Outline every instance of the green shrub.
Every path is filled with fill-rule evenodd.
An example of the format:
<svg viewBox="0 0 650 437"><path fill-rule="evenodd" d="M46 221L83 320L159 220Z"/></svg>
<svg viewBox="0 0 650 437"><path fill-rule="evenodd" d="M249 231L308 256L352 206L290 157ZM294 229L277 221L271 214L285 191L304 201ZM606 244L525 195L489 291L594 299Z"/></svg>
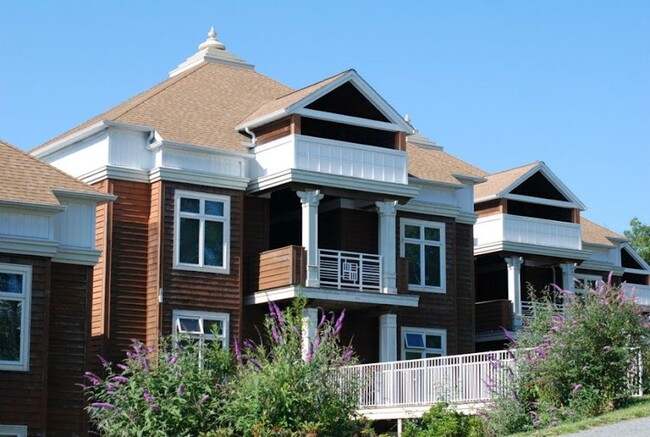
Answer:
<svg viewBox="0 0 650 437"><path fill-rule="evenodd" d="M484 435L483 424L479 418L469 415L465 415L452 410L447 409L448 405L444 403L440 403L432 406L430 410L417 420L410 420L405 423L403 437L479 437Z"/></svg>

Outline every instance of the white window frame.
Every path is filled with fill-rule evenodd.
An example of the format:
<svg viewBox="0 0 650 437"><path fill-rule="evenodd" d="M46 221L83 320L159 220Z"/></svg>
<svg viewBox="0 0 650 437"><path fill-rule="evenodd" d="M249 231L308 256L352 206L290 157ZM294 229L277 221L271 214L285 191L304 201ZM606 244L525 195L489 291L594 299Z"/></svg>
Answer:
<svg viewBox="0 0 650 437"><path fill-rule="evenodd" d="M174 227L174 268L180 270L203 271L225 274L230 274L229 264L230 260L230 197L223 195L177 190L175 194ZM197 264L184 263L180 262L180 228L181 218L190 218L199 220L199 260ZM214 266L204 265L204 230L206 221L214 221L223 223L223 266ZM213 201L222 202L224 206L223 218L204 214L204 206L206 201ZM200 213L181 212L181 198L195 199L200 201Z"/></svg>
<svg viewBox="0 0 650 437"><path fill-rule="evenodd" d="M0 370L11 371L28 371L29 367L31 330L30 329L31 315L32 274L32 266L15 264L0 263L0 273L18 274L23 276L22 287L22 291L20 295L13 293L0 292L0 300L13 301L17 301L21 303L21 327L20 350L19 361L0 360Z"/></svg>
<svg viewBox="0 0 650 437"><path fill-rule="evenodd" d="M588 281L593 281L597 283L598 283L598 281L602 282L603 278L602 277L598 275L582 274L575 274L575 279L581 283L583 287L578 287L577 283L575 289L581 291L584 289L584 285L588 283Z"/></svg>
<svg viewBox="0 0 650 437"><path fill-rule="evenodd" d="M229 336L230 330L229 326L230 318L230 314L226 313L214 312L184 310L173 310L172 333L174 336L181 335L187 335L188 337L198 339L200 344L199 351L199 357L202 358L205 344L203 340L217 340L221 341L222 346L225 350L229 348ZM179 318L189 318L198 320L200 331L194 332L182 332L178 329L180 328ZM221 322L223 332L220 332L216 337L210 332L204 332L204 320L217 321Z"/></svg>
<svg viewBox="0 0 650 437"><path fill-rule="evenodd" d="M406 355L407 349L410 352L421 352L421 358L426 358L426 353L437 354L443 356L447 356L447 331L443 329L427 328L413 327L401 327L401 359L406 361ZM406 333L413 334L418 334L424 336L422 338L424 347L420 348L408 348L406 346ZM433 335L441 337L441 348L426 348L426 335Z"/></svg>
<svg viewBox="0 0 650 437"><path fill-rule="evenodd" d="M28 437L28 427L23 425L0 425L0 435L5 435L19 437Z"/></svg>
<svg viewBox="0 0 650 437"><path fill-rule="evenodd" d="M406 257L406 243L411 243L420 244L421 247L428 246L440 247L440 286L432 286L413 284L408 284L409 290L418 291L422 291L446 294L446 264L445 223L413 219L402 218L400 224L400 257ZM406 225L417 226L422 229L426 227L440 230L440 240L436 242L424 239L424 231L422 231L422 239L406 238L405 233ZM424 284L425 255L425 251L421 250L420 276L422 280L422 284Z"/></svg>

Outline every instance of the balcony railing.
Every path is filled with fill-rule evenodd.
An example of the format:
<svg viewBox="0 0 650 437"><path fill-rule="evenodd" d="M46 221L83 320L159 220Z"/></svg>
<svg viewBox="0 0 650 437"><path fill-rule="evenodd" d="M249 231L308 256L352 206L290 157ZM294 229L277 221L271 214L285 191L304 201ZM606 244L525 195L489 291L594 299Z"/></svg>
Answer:
<svg viewBox="0 0 650 437"><path fill-rule="evenodd" d="M474 227L475 247L479 247L501 242L508 242L521 243L556 248L580 250L582 246L581 239L581 226L577 224L536 218L502 214L478 218Z"/></svg>
<svg viewBox="0 0 650 437"><path fill-rule="evenodd" d="M385 182L408 184L407 157L405 152L391 149L301 135L291 135L272 141L256 148L256 162L252 177L257 178L280 172L289 169L299 169L336 175L353 177Z"/></svg>
<svg viewBox="0 0 650 437"><path fill-rule="evenodd" d="M650 285L635 284L627 283L626 286L626 292L630 295L634 295L636 301L639 305L650 306Z"/></svg>
<svg viewBox="0 0 650 437"><path fill-rule="evenodd" d="M476 333L485 333L499 331L503 329L512 330L512 302L507 299L499 299L475 303L475 329Z"/></svg>
<svg viewBox="0 0 650 437"><path fill-rule="evenodd" d="M522 317L533 317L536 310L540 310L544 308L548 305L546 302L523 301L521 302L522 312ZM552 303L554 312L562 313L564 310L564 305L557 303Z"/></svg>
<svg viewBox="0 0 650 437"><path fill-rule="evenodd" d="M382 286L382 260L380 255L351 252L320 249L319 254L320 282L321 287L330 287L343 290L375 291L380 293Z"/></svg>

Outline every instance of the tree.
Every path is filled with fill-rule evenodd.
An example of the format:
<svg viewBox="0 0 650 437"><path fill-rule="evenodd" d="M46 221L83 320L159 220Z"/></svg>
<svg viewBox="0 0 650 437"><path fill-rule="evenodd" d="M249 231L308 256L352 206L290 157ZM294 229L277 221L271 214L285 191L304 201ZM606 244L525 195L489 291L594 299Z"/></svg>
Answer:
<svg viewBox="0 0 650 437"><path fill-rule="evenodd" d="M630 222L631 230L624 231L625 237L629 239L632 247L646 262L650 264L650 225L644 224L635 216Z"/></svg>

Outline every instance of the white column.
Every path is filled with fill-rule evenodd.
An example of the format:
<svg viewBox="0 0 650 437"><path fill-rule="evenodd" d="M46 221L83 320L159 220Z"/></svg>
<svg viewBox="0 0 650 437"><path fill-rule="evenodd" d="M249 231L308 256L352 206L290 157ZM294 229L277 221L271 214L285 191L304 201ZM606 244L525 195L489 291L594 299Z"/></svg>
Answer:
<svg viewBox="0 0 650 437"><path fill-rule="evenodd" d="M397 201L386 201L384 202L376 202L379 214L379 253L382 257L382 293L397 294L396 277L396 211Z"/></svg>
<svg viewBox="0 0 650 437"><path fill-rule="evenodd" d="M318 210L319 202L323 197L319 190L311 190L309 191L298 191L297 194L300 199L302 206L302 245L306 250L307 258L306 287L319 287L318 239Z"/></svg>
<svg viewBox="0 0 650 437"><path fill-rule="evenodd" d="M569 291L575 291L575 263L564 263L560 265L561 269L562 269L563 289Z"/></svg>
<svg viewBox="0 0 650 437"><path fill-rule="evenodd" d="M312 347L315 338L316 330L318 322L318 308L308 308L303 309L302 320L302 354L303 360L306 359L307 355L309 352L309 345L312 344Z"/></svg>
<svg viewBox="0 0 650 437"><path fill-rule="evenodd" d="M382 314L379 318L379 361L384 362L397 361L397 315L393 314Z"/></svg>
<svg viewBox="0 0 650 437"><path fill-rule="evenodd" d="M522 322L521 318L522 314L521 297L521 266L523 262L523 257L507 257L505 260L507 264L508 286L508 299L512 302L513 308L513 328L517 329L522 326Z"/></svg>

